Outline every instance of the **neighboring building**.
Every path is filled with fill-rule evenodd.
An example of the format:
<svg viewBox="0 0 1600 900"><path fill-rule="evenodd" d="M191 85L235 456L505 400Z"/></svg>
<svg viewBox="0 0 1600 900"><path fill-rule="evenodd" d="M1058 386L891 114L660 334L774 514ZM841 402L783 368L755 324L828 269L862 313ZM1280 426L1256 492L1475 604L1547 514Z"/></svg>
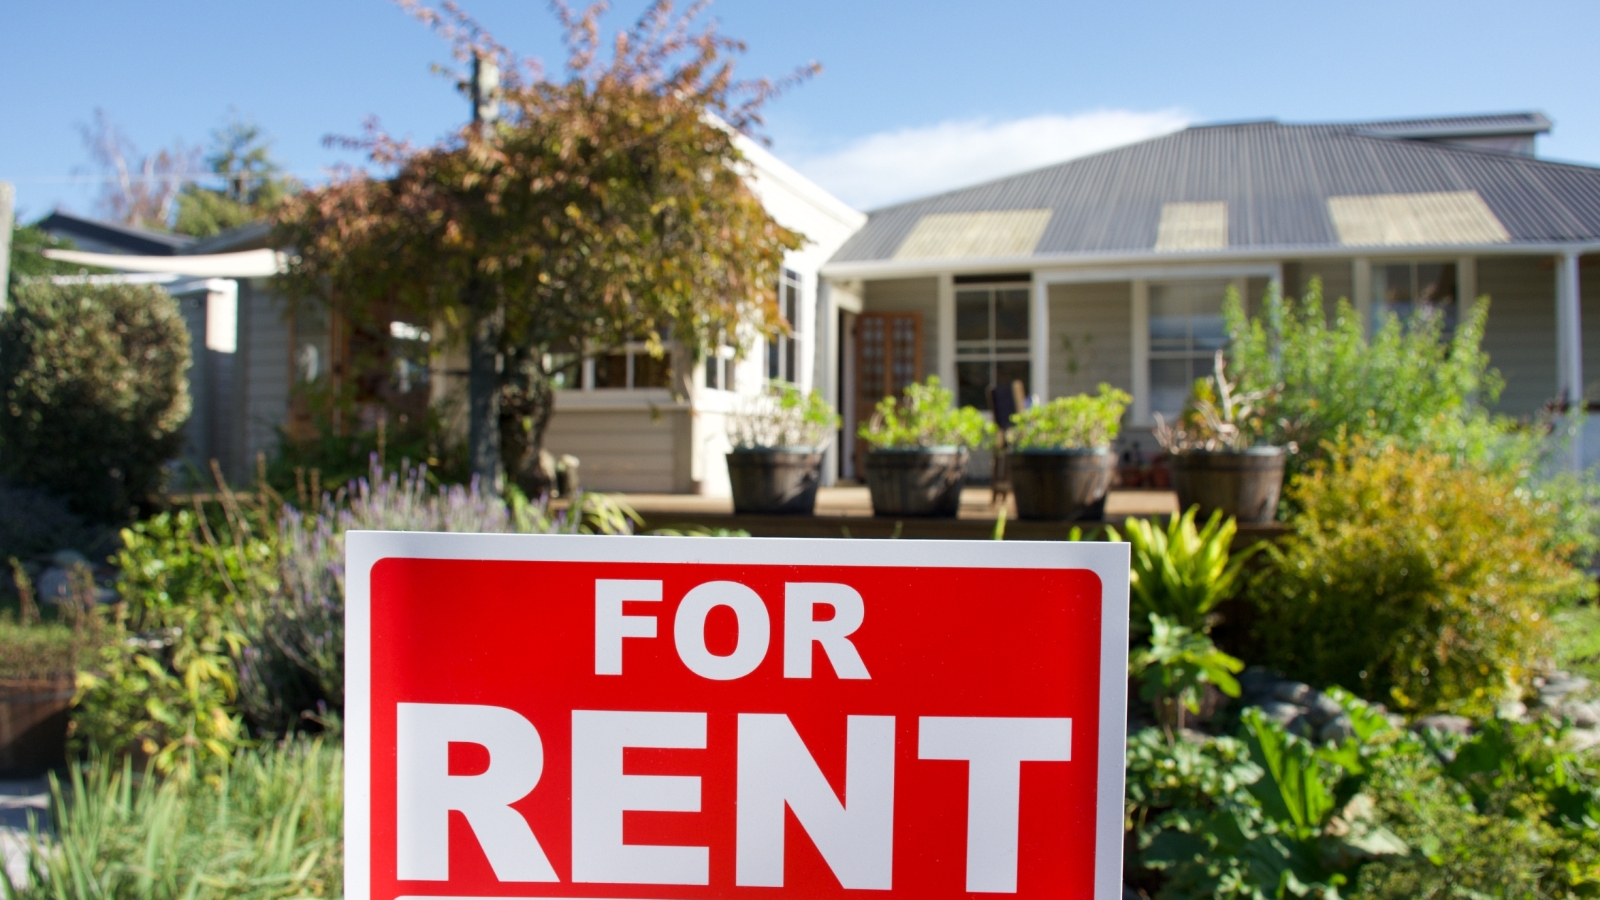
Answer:
<svg viewBox="0 0 1600 900"><path fill-rule="evenodd" d="M984 407L988 385L1019 380L1039 399L1092 390L1104 380L1134 396L1126 439L1149 449L1153 413L1177 413L1194 378L1209 372L1212 354L1226 341L1220 309L1231 285L1255 308L1273 281L1293 295L1319 277L1329 300L1347 296L1368 325L1428 303L1452 311L1479 294L1493 298L1484 347L1508 382L1497 409L1529 417L1550 402L1580 398L1600 377L1600 278L1581 279L1600 253L1600 169L1535 159L1533 141L1551 125L1540 113L1341 124L1288 125L1270 121L1201 126L1039 170L879 210L822 268L829 285L818 340L830 348L822 386L841 403L849 436L878 396L933 373L957 387L961 401ZM839 463L842 476L858 472L851 443Z"/></svg>

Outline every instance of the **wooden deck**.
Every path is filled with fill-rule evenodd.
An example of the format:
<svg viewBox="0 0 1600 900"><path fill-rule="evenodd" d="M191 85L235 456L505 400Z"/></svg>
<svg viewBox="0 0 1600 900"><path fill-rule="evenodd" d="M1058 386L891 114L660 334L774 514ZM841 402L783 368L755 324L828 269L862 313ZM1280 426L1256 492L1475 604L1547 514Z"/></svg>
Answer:
<svg viewBox="0 0 1600 900"><path fill-rule="evenodd" d="M740 529L759 537L833 537L935 539L991 539L1000 508L992 503L989 488L966 488L958 515L955 519L874 518L866 487L837 487L820 489L814 516L760 515L735 515L730 499L676 494L614 494L637 511L646 522L640 531L660 529ZM1075 525L1089 537L1106 524L1117 525L1130 516L1164 516L1177 511L1176 495L1169 491L1111 491L1107 501L1104 520L1069 523L1021 521L1017 519L1014 501L1008 502L1004 538L1011 540L1066 540ZM1247 542L1279 534L1281 526L1240 526L1240 538Z"/></svg>

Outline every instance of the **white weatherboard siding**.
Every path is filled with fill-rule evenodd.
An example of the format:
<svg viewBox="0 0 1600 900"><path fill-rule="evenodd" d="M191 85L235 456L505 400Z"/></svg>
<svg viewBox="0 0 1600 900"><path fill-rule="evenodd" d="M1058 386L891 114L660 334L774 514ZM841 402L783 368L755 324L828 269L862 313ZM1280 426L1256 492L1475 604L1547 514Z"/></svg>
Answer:
<svg viewBox="0 0 1600 900"><path fill-rule="evenodd" d="M579 458L581 486L591 490L633 492L682 492L690 490L687 452L680 452L680 444L687 444L690 412L685 404L674 404L663 390L654 408L643 402L602 406L583 403L581 395L560 394L545 439L546 448L555 455L571 454Z"/></svg>
<svg viewBox="0 0 1600 900"><path fill-rule="evenodd" d="M1049 284L1051 364L1048 383L1050 398L1082 393L1093 393L1102 381L1126 391L1132 392L1131 284L1127 282Z"/></svg>
<svg viewBox="0 0 1600 900"><path fill-rule="evenodd" d="M1482 347L1489 354L1491 366L1498 369L1507 382L1495 409L1513 415L1531 415L1557 393L1555 339L1556 318L1554 269L1535 257L1494 258L1480 257L1477 263L1477 290L1490 297L1489 316Z"/></svg>

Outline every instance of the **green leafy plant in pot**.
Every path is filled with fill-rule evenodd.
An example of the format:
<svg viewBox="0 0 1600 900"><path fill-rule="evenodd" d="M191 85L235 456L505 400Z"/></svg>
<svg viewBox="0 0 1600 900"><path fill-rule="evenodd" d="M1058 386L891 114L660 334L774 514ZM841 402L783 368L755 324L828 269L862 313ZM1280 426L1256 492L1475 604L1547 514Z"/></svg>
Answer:
<svg viewBox="0 0 1600 900"><path fill-rule="evenodd" d="M954 517L957 513L970 448L986 446L996 430L974 407L956 407L952 393L943 387L936 376L930 376L925 383L907 385L899 398L881 399L872 419L857 431L869 446L865 468L875 516Z"/></svg>
<svg viewBox="0 0 1600 900"><path fill-rule="evenodd" d="M841 420L832 406L817 391L806 393L790 383L778 381L770 383L762 393L746 400L728 419L728 435L732 450L726 456L735 509L737 513L795 514L810 515L814 510L824 452Z"/></svg>
<svg viewBox="0 0 1600 900"><path fill-rule="evenodd" d="M1120 430L1121 419L1132 396L1103 382L1095 395L1081 394L1059 398L1014 415L1009 435L1007 455L1019 518L1027 520L1064 520L1100 517L1117 461L1110 445Z"/></svg>
<svg viewBox="0 0 1600 900"><path fill-rule="evenodd" d="M1243 523L1262 524L1274 521L1283 483L1286 454L1296 448L1274 445L1264 442L1267 426L1261 411L1270 398L1270 391L1239 392L1235 383L1228 380L1224 353L1216 352L1213 375L1196 381L1185 409L1177 423L1169 425L1157 412L1155 438L1170 458L1173 483L1182 509L1198 506L1201 516L1218 511Z"/></svg>

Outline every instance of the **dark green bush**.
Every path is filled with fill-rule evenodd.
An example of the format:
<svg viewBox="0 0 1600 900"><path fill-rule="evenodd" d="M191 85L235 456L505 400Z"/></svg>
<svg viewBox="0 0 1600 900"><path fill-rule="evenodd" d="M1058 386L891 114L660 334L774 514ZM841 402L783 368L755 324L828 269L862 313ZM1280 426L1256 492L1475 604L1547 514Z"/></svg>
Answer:
<svg viewBox="0 0 1600 900"><path fill-rule="evenodd" d="M179 453L190 406L185 373L190 363L189 338L175 301L157 287L62 285L34 280L15 289L11 305L0 319L0 471L15 484L42 488L63 498L77 514L96 522L124 522L152 505L152 496L161 490L165 464Z"/></svg>
<svg viewBox="0 0 1600 900"><path fill-rule="evenodd" d="M1521 486L1514 475L1479 466L1459 465L1447 453L1358 439L1328 448L1333 456L1294 480L1286 493L1296 512L1286 541L1269 551L1268 565L1248 587L1257 618L1244 656L1312 684L1342 685L1362 696L1414 713L1446 709L1470 713L1487 713L1528 675L1527 667L1545 656L1551 614L1565 602L1593 594L1593 584L1567 560L1572 550L1557 539L1560 507Z"/></svg>

